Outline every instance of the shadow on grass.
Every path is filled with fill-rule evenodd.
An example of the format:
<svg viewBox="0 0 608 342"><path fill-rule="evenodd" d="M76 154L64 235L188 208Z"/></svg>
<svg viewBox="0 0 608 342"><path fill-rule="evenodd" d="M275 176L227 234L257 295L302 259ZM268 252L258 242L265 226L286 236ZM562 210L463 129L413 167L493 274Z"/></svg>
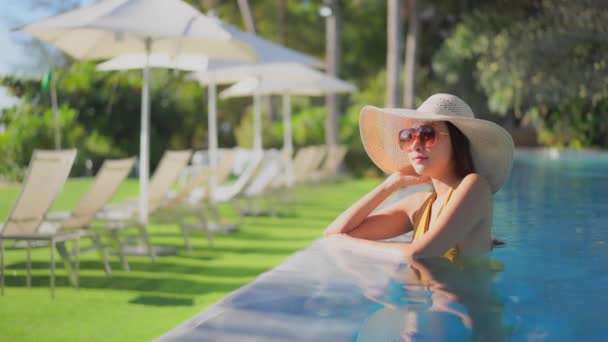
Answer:
<svg viewBox="0 0 608 342"><path fill-rule="evenodd" d="M246 267L237 266L215 265L186 265L174 262L168 262L158 261L154 262L138 261L129 261L130 268L134 272L143 272L171 274L198 275L224 277L249 277L258 275L267 270L267 267L248 266ZM83 261L80 265L81 270L96 270L103 271L99 262L91 261ZM44 262L32 262L32 270L46 270L50 273L49 264ZM11 270L26 270L26 264L22 262L12 264L7 268L7 272ZM115 275L119 272L123 272L120 268L120 264L112 262L111 265Z"/></svg>
<svg viewBox="0 0 608 342"><path fill-rule="evenodd" d="M262 241L273 241L296 242L311 242L318 237L314 234L311 234L311 236L282 236L270 235L262 233L246 232L241 232L238 236L238 239ZM234 240L236 240L237 236L234 236ZM228 237L227 239L232 239L232 237Z"/></svg>
<svg viewBox="0 0 608 342"><path fill-rule="evenodd" d="M260 233L254 233L249 231L226 235L220 234L215 234L214 239L228 240L235 241L239 240L282 241L292 241L296 242L305 241L313 241L315 234L311 234L311 237L294 236L296 237L288 236L278 236L270 234ZM208 240L204 237L197 236L194 234L190 236L191 242L195 244L193 248L196 251L213 251L213 247L210 246ZM171 244L180 247L180 240L183 236L170 233L161 233L155 232L152 234L153 244L157 242L155 238L174 238L179 240ZM290 230L312 230L305 227L289 227ZM162 240L158 240L158 243L166 244L169 242ZM267 227L276 226L270 224ZM183 243L181 243L181 247L183 248ZM183 253L188 253L187 251L183 251Z"/></svg>
<svg viewBox="0 0 608 342"><path fill-rule="evenodd" d="M202 256L190 254L186 251L183 251L183 245L178 242L172 243L165 241L157 243L157 241L151 241L155 245L165 247L176 247L180 256L184 258L189 258L198 260L211 258L215 255L226 252L233 253L255 254L262 255L285 255L290 254L305 246L307 242L312 242L312 239L305 239L277 240L277 246L279 242L288 242L299 243L302 245L291 248L285 248L272 246L231 246L219 245L223 243L230 243L236 241L250 242L245 239L233 239L229 240L217 241L213 248L206 245L200 246L195 243L193 247L194 253L206 253ZM267 241L272 242L273 238L260 238L261 241ZM131 258L127 257L130 264Z"/></svg>
<svg viewBox="0 0 608 342"><path fill-rule="evenodd" d="M147 296L143 295L129 301L130 304L136 304L152 306L193 306L195 301L191 298L175 298L171 297L151 296Z"/></svg>
<svg viewBox="0 0 608 342"><path fill-rule="evenodd" d="M297 251L300 247L287 248L275 247L271 247L263 246L265 247L253 246L242 246L238 247L232 246L214 246L213 249L214 252L223 253L234 253L266 255L282 255L287 256ZM310 241L309 239L305 241Z"/></svg>
<svg viewBox="0 0 608 342"><path fill-rule="evenodd" d="M105 277L83 276L79 278L79 285L80 289L96 289L162 293L180 295L201 295L213 292L229 292L234 290L243 285L243 280L225 281L195 280L179 278L144 278L134 275L115 275L110 278ZM10 292L10 287L26 287L26 280L24 276L11 276L7 275L5 278L5 296ZM36 275L32 277L32 287L37 287L44 288L49 287L49 276L41 275ZM66 276L58 276L55 283L57 287L71 287Z"/></svg>

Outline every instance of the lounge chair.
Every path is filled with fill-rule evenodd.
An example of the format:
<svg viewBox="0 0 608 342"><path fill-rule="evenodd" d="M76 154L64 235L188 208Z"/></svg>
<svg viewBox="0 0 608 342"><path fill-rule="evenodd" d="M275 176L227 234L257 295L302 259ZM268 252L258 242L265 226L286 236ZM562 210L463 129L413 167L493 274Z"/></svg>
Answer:
<svg viewBox="0 0 608 342"><path fill-rule="evenodd" d="M315 175L320 172L323 166L323 163L326 158L328 151L327 145L317 145L315 146L311 146L312 154L310 162L308 163L304 180L307 182L314 181L315 179Z"/></svg>
<svg viewBox="0 0 608 342"><path fill-rule="evenodd" d="M59 245L64 245L66 241L75 241L76 268L78 264L79 239L84 235L82 231L66 232L57 229L50 223L45 220L46 214L59 194L68 177L76 155L76 150L51 151L35 150L33 155L18 198L5 223L0 226L0 294L4 293L4 241L25 241L27 256L27 285L31 286L31 265L30 246L32 242L43 241L49 242L50 246L51 271L50 282L51 293L54 298L55 291L55 248Z"/></svg>
<svg viewBox="0 0 608 342"><path fill-rule="evenodd" d="M265 150L261 166L253 176L251 181L246 187L240 196L239 213L242 215L267 215L276 213L276 207L275 192L276 188L273 187L275 181L286 173L285 161L281 152L277 150Z"/></svg>
<svg viewBox="0 0 608 342"><path fill-rule="evenodd" d="M189 182L175 193L171 195L169 199L161 209L163 219L178 223L182 232L186 249L192 252L192 246L190 242L190 233L200 231L205 233L210 245L213 246L213 233L234 231L238 229L237 225L223 222L218 210L213 203L209 200L210 186L209 182L214 171L209 167L205 167L196 174L192 175ZM222 184L227 180L231 173L238 151L235 149L223 149L220 151L221 159L215 173L215 178L216 184ZM194 223L191 221L194 217Z"/></svg>
<svg viewBox="0 0 608 342"><path fill-rule="evenodd" d="M338 173L338 170L344 159L347 152L346 146L342 145L333 145L328 148L327 157L324 162L320 169L312 174L312 178L315 180L321 180L336 177Z"/></svg>
<svg viewBox="0 0 608 342"><path fill-rule="evenodd" d="M308 172L310 165L314 160L315 156L315 150L310 146L299 149L296 154L293 161L293 170L294 180L296 184L305 182L308 176Z"/></svg>
<svg viewBox="0 0 608 342"><path fill-rule="evenodd" d="M106 206L96 217L105 223L105 227L112 239L115 248L120 257L121 263L125 270L129 270L129 268L126 256L132 250L137 254L145 253L155 260L158 253L170 253L168 249L155 248L151 245L148 231L146 225L142 225L138 219L138 199L133 199L122 203ZM184 151L166 151L163 156L155 172L150 181L148 196L148 214L152 215L167 202L171 188L176 182L191 156L191 151L186 150ZM121 234L130 229L138 229L137 235L123 239ZM132 242L144 243L131 249L127 246Z"/></svg>
<svg viewBox="0 0 608 342"><path fill-rule="evenodd" d="M212 233L217 232L229 232L238 229L239 224L234 224L224 223L219 213L217 203L228 203L235 204L235 201L241 197L247 186L251 183L261 167L262 167L263 153L256 152L249 156L249 162L242 166L242 172L236 180L232 183L217 187L214 191L209 191L193 192L185 204L191 206L190 210L194 210L204 217L195 222L181 222L181 227L184 232L201 231L208 232L209 243L213 244ZM200 209L205 208L205 213Z"/></svg>
<svg viewBox="0 0 608 342"><path fill-rule="evenodd" d="M106 160L98 172L93 183L89 188L86 194L81 198L77 207L72 212L51 212L47 217L48 220L59 223L58 228L66 232L78 230L87 230L83 233L92 239L92 244L85 249L80 249L79 254L91 250L98 250L100 254L106 274L111 276L111 269L108 262L107 251L96 231L91 229L97 214L108 204L112 197L126 178L133 167L136 158L127 158L118 160ZM61 250L64 259L68 259L69 255L67 250Z"/></svg>

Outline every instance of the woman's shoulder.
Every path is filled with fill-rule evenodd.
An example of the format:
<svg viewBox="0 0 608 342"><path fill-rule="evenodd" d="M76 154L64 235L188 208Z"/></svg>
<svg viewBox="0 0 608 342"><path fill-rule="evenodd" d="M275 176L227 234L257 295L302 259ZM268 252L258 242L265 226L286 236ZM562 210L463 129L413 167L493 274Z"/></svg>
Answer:
<svg viewBox="0 0 608 342"><path fill-rule="evenodd" d="M465 176L460 183L457 188L458 191L467 194L469 194L475 198L477 202L481 201L484 202L491 203L493 196L492 190L487 179L479 174L475 173L472 173Z"/></svg>
<svg viewBox="0 0 608 342"><path fill-rule="evenodd" d="M415 218L420 210L433 193L429 191L419 191L421 192L416 192L406 197L401 200L400 207L407 213L410 218Z"/></svg>
<svg viewBox="0 0 608 342"><path fill-rule="evenodd" d="M474 188L474 190L482 191L491 194L491 188L486 178L481 175L477 173L470 173L463 178L458 187L459 188L464 187L465 189Z"/></svg>
<svg viewBox="0 0 608 342"><path fill-rule="evenodd" d="M459 184L456 189L463 192L470 192L484 201L492 198L492 193L490 185L484 177L476 173L471 173L464 177ZM430 191L418 191L404 198L400 201L399 206L411 215L420 210L433 193Z"/></svg>

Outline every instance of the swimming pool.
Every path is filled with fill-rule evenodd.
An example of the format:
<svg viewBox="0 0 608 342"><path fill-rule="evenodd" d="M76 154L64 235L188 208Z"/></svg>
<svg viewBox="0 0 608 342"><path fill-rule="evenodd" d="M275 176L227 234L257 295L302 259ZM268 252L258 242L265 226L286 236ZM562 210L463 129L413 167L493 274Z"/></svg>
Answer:
<svg viewBox="0 0 608 342"><path fill-rule="evenodd" d="M604 315L608 306L608 201L608 153L545 153L518 151L510 179L495 197L494 235L508 243L485 256L450 265L444 260L426 260L414 265L401 265L389 256L370 256L367 252L331 239L320 239L308 248L295 254L285 262L163 336L160 340L259 341L396 341L410 338L414 340L506 340L541 341L604 340L607 332Z"/></svg>

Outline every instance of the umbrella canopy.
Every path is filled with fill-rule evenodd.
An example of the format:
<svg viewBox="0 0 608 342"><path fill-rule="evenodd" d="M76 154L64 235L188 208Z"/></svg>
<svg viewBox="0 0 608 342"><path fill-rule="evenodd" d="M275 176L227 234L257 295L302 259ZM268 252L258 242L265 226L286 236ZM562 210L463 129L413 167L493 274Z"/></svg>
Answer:
<svg viewBox="0 0 608 342"><path fill-rule="evenodd" d="M197 71L206 66L208 62L208 58L204 55L188 54L181 54L172 56L169 54L153 53L148 56L149 67L154 68L158 68L173 69L189 71ZM101 71L124 70L142 69L145 68L146 60L146 54L128 54L126 55L119 56L97 65L96 69Z"/></svg>
<svg viewBox="0 0 608 342"><path fill-rule="evenodd" d="M284 149L290 157L293 150L293 138L291 122L291 108L290 95L319 96L334 93L344 93L353 92L357 89L351 84L320 72L300 65L290 64L281 64L265 71L264 76L246 78L223 91L219 96L223 98L283 94ZM288 176L288 184L292 185L293 181L291 157L287 159ZM253 124L259 130L254 133L261 141L261 121ZM261 115L257 115L254 119L258 120Z"/></svg>
<svg viewBox="0 0 608 342"><path fill-rule="evenodd" d="M210 118L210 130L216 130L215 126L211 126L211 121L215 122L215 98L210 94L215 94L215 89L217 84L229 84L245 80L248 83L247 79L253 77L269 77L285 72L290 81L300 80L310 82L312 78L326 77L325 75L310 68L303 66L305 65L317 67L323 64L314 58L303 58L296 56L290 60L285 59L283 62L279 63L277 57L267 56L268 48L264 45L257 45L265 48L263 52L264 59L257 63L246 63L231 61L219 61L211 60L206 70L192 73L191 77L196 80L202 85L208 85L210 92L209 114ZM253 93L254 103L254 149L262 150L261 127L261 93ZM213 163L214 149L217 149L217 141L211 141L214 137L210 136L210 149ZM299 60L306 63L298 63Z"/></svg>
<svg viewBox="0 0 608 342"><path fill-rule="evenodd" d="M180 0L103 0L94 4L41 20L18 28L40 39L51 43L76 59L89 60L112 58L120 55L146 52L145 40L141 37L149 38L152 43L149 48L151 53L202 53L214 57L255 60L255 56L249 45L232 37L231 33L214 19L203 15L193 7Z"/></svg>
<svg viewBox="0 0 608 342"><path fill-rule="evenodd" d="M149 71L150 53L163 53L174 55L181 53L207 54L209 56L250 60L255 60L255 55L247 44L237 40L215 20L205 16L189 5L179 0L101 0L92 5L71 11L26 25L20 29L54 45L77 59L100 59L135 53L146 55L144 64L141 113L140 150L140 187L139 218L142 223L147 223L148 215L149 138Z"/></svg>
<svg viewBox="0 0 608 342"><path fill-rule="evenodd" d="M249 76L269 73L280 64L279 62L317 67L323 67L324 63L317 59L292 49L273 43L258 36L243 32L231 25L227 24L216 18L211 18L215 23L226 31L235 39L244 43L252 49L256 58L256 63L239 61L232 59L222 59L207 55L181 53L177 54L161 53L152 53L149 57L149 65L153 67L168 68L193 71L198 70L192 77L208 88L208 140L210 163L213 168L217 165L217 155L218 147L217 130L216 93L218 84L229 84L237 82ZM139 53L120 56L100 64L96 66L98 70L123 70L143 68L146 63L147 55ZM254 97L256 113L260 112L260 100L258 96ZM261 149L261 138L254 134L255 139L254 145ZM210 178L211 188L215 188L215 180L213 176ZM255 132L262 128L255 126Z"/></svg>
<svg viewBox="0 0 608 342"><path fill-rule="evenodd" d="M310 70L312 72L320 74L318 78L315 77L308 80L304 79L299 79L296 75L292 78L279 79L275 76L263 77L252 77L242 80L223 91L220 95L221 98L241 97L257 95L270 95L281 94L311 96L320 96L335 93L346 93L353 92L357 89L352 85L339 79ZM311 74L310 76L316 76Z"/></svg>

